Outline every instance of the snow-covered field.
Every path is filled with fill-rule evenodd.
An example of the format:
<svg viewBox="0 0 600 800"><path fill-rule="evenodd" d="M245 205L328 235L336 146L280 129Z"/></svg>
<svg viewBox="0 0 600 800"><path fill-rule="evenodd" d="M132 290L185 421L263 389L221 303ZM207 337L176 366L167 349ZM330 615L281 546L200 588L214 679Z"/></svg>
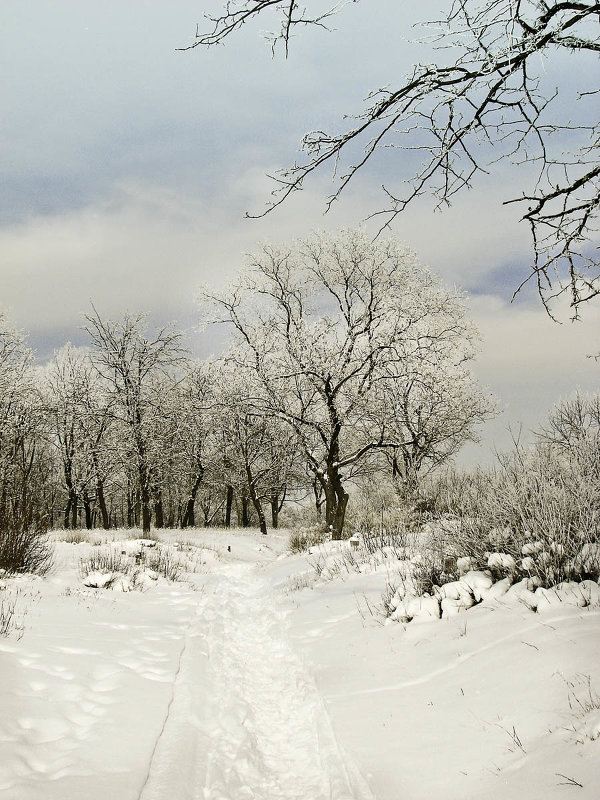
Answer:
<svg viewBox="0 0 600 800"><path fill-rule="evenodd" d="M287 555L288 535L200 530L164 533L168 553L188 571L175 583L156 574L149 546L135 563L144 546L123 532L113 535L113 551L132 565L128 580L115 580L110 588L94 588L79 563L109 546L56 541L55 569L47 578L19 577L6 580L0 599L16 603L13 632L0 639L0 796L12 800L163 800L418 800L426 798L600 798L600 607L550 604L537 614L515 596L481 603L461 613L419 623L386 622L378 609L393 564L385 560L364 571L342 570L319 576L313 565L320 555Z"/></svg>

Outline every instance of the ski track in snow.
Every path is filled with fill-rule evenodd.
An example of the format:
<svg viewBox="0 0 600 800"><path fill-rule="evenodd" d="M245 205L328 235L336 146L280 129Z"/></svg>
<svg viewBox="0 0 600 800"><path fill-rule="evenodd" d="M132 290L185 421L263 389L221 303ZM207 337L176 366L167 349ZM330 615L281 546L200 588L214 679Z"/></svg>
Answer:
<svg viewBox="0 0 600 800"><path fill-rule="evenodd" d="M570 619L570 616L555 616L551 617L538 619L532 624L496 639L476 649L459 656L444 666L412 679L389 685L355 691L337 695L333 695L332 699L374 694L391 691L398 691L428 683L438 677L457 668L474 657L493 649L504 642L516 639L545 625L550 626L554 623ZM600 612L588 611L588 617L600 616Z"/></svg>
<svg viewBox="0 0 600 800"><path fill-rule="evenodd" d="M200 604L192 647L186 647L170 711L157 747L142 800L173 796L202 800L374 800L372 793L349 758L341 751L317 687L286 638L285 616L278 608L281 599L246 564L225 569ZM203 651L205 667L203 676L198 661ZM186 743L185 762L177 744ZM179 793L171 790L179 782ZM198 692L206 699L203 707ZM194 697L193 684L199 689ZM168 794L161 793L170 785Z"/></svg>

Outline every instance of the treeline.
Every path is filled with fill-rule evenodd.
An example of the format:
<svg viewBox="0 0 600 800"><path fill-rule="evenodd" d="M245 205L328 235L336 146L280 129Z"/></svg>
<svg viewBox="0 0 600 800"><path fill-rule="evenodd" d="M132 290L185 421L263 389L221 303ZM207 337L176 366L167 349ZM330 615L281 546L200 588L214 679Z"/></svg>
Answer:
<svg viewBox="0 0 600 800"><path fill-rule="evenodd" d="M237 284L224 294L206 293L203 307L211 323L226 323L234 335L221 358L194 363L183 349L181 335L170 327L149 334L144 316L105 320L94 310L86 319L89 347L64 346L44 368L35 365L23 337L0 320L0 527L32 524L58 527L175 526L253 524L276 527L285 500L311 499L315 514L336 538L342 535L351 482L384 474L393 476L399 495L413 498L424 475L448 460L491 412L493 403L477 386L468 368L475 351L476 333L466 316L463 298L417 264L413 254L390 239L373 242L361 232L349 231L335 237L315 236L290 248L266 246L252 258Z"/></svg>
<svg viewBox="0 0 600 800"><path fill-rule="evenodd" d="M119 322L105 322L95 315L88 320L91 348L62 347L46 367L36 368L21 336L3 324L0 334L2 345L0 371L2 381L0 457L1 506L5 518L14 520L25 516L51 527L144 527L188 527L196 525L261 524L276 527L284 499L307 493L308 478L288 430L276 420L256 415L247 386L228 362L192 363L182 353L179 333L164 330L147 338L142 317L123 317Z"/></svg>

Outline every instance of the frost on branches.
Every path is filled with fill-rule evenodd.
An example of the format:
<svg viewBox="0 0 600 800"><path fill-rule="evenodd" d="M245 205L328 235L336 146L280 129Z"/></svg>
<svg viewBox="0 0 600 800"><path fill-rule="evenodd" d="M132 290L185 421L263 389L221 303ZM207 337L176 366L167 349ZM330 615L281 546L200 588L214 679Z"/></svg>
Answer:
<svg viewBox="0 0 600 800"><path fill-rule="evenodd" d="M307 133L302 141L303 158L275 174L274 200L267 206L267 212L281 203L325 163L334 167L334 191L327 201L329 207L375 154L396 149L421 156L420 165L411 158L397 156L392 173L399 178L395 185L384 184L383 207L375 211L385 227L421 194L433 195L439 208L450 204L457 193L474 185L475 179L502 161L527 166L516 180L524 182L506 203L518 203L532 238L532 262L522 284L532 279L546 308L552 314L552 300L563 293L568 296L575 317L581 304L600 293L600 274L595 243L600 187L598 101L599 3L587 0L573 2L526 0L448 0L443 18L426 23L427 37L419 43L425 58L403 77L390 76L390 86L374 87L362 110L347 113L338 131L319 130ZM220 14L208 18L207 31L198 30L192 47L217 45L258 16L279 15L278 27L272 37L273 48L282 42L287 55L293 33L312 25L326 29L329 18L350 3L323 4L282 0L228 0Z"/></svg>
<svg viewBox="0 0 600 800"><path fill-rule="evenodd" d="M393 240L372 241L361 231L347 231L335 237L316 235L291 247L268 245L251 257L240 281L226 294L205 293L213 311L212 321L232 324L237 333L238 348L231 357L239 369L254 373L260 389L254 398L255 412L282 420L294 431L303 449L317 488L325 496L325 521L334 538L341 538L348 499L346 483L386 453L408 467L400 476L411 485L427 460L438 461L455 451L490 410L490 403L472 381L467 365L474 353L477 333L465 317L464 300L417 263L414 254Z"/></svg>

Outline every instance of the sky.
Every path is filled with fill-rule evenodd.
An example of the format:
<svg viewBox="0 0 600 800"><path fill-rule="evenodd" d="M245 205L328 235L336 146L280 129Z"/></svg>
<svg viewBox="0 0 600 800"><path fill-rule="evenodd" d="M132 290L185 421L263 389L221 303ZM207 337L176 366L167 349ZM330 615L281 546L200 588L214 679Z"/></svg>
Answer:
<svg viewBox="0 0 600 800"><path fill-rule="evenodd" d="M266 174L294 161L303 133L313 129L334 129L343 114L360 109L369 90L391 83L423 55L410 24L424 4L379 0L375 14L371 3L352 4L334 19L335 31L307 30L293 40L288 59L273 56L257 24L217 49L178 51L190 43L206 9L219 9L219 0L127 0L52 0L4 0L0 5L1 178L0 209L0 310L25 333L41 364L66 342L86 344L82 316L94 304L103 317L144 311L153 325L172 322L185 332L191 351L201 357L220 349L219 333L198 330L197 291L202 284L225 285L234 278L246 255L264 240L290 241L316 230L359 226L380 203L379 184L394 177L397 162L388 156L362 175L328 214L324 214L326 196L331 190L331 172L324 171L279 209L261 220L244 219L244 213L262 211L273 187ZM502 206L502 200L514 196L519 170L498 169L478 182L448 210L438 214L426 198L403 215L392 228L442 280L469 293L469 312L482 333L481 351L473 370L499 401L500 414L482 430L482 444L466 446L458 461L464 464L491 463L494 451L507 449L515 432L537 427L554 404L579 389L588 393L599 389L600 363L589 356L599 351L600 307L588 304L579 323L552 323L530 286L511 304L512 293L527 272L530 240L515 206Z"/></svg>

